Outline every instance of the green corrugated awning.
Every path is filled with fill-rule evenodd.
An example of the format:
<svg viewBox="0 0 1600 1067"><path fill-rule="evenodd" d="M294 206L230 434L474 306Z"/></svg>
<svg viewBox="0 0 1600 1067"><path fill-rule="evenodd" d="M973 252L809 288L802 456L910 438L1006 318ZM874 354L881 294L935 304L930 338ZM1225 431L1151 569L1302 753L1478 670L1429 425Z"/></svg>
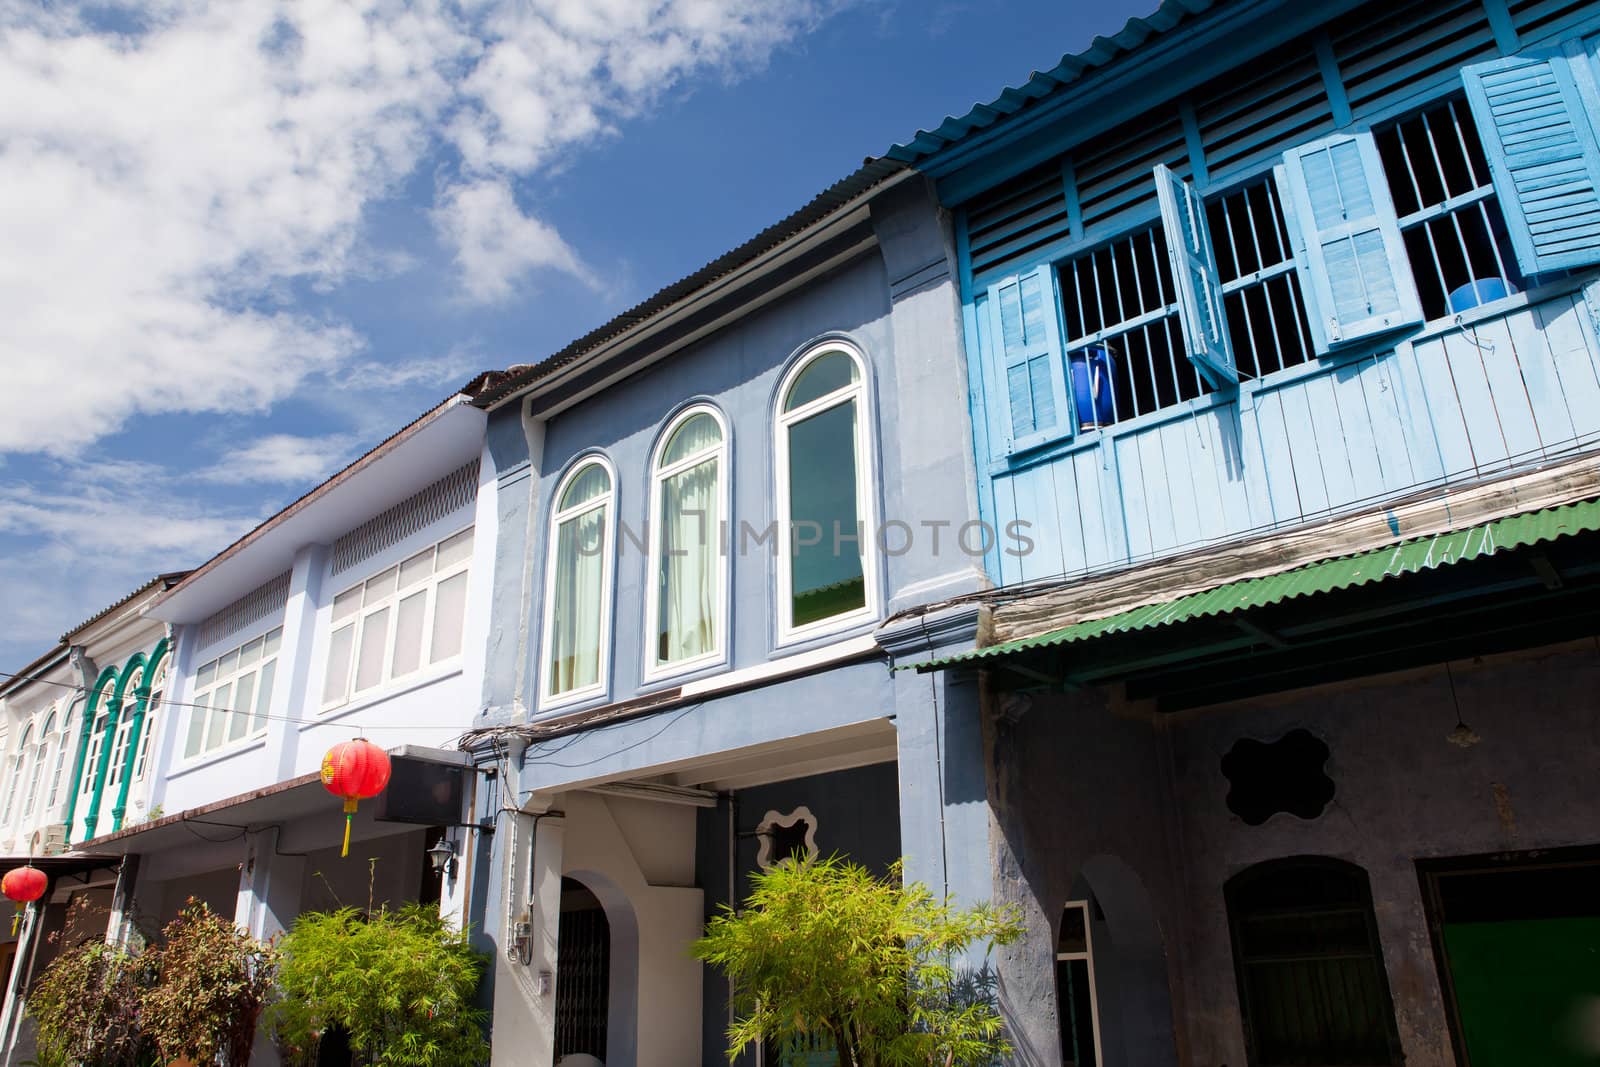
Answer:
<svg viewBox="0 0 1600 1067"><path fill-rule="evenodd" d="M1163 603L1144 605L1099 619L1083 621L1054 631L909 665L919 672L1004 658L1021 652L1081 642L1107 636L1157 628L1207 617L1223 616L1307 596L1333 592L1442 567L1600 529L1600 501L1588 501L1501 518L1465 529L1403 541L1380 549L1315 562L1276 574L1232 582Z"/></svg>

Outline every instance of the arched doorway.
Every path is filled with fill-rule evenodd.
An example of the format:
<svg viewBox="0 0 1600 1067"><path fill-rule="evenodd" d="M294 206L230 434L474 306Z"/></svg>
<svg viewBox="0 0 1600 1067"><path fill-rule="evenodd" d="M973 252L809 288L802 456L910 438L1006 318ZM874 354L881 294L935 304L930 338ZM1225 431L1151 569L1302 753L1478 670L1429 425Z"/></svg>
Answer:
<svg viewBox="0 0 1600 1067"><path fill-rule="evenodd" d="M603 1064L606 1058L611 968L611 930L604 908L595 894L578 880L563 877L561 885L555 1008L555 1064L591 1062L579 1058L586 1055Z"/></svg>

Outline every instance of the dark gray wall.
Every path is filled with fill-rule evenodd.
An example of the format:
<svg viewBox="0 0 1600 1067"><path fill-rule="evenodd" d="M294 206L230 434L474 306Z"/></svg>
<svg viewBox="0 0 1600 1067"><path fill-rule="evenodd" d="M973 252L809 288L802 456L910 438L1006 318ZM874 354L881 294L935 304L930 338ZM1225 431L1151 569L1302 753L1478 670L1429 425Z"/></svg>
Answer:
<svg viewBox="0 0 1600 1067"><path fill-rule="evenodd" d="M1445 741L1458 713L1444 669L1432 668L1245 702L1153 723L1118 716L1096 693L1037 698L1018 726L997 729L995 799L1001 834L995 897L1020 904L1028 917L1029 936L1002 960L1005 1000L1028 1065L1057 1063L1052 959L1054 923L1077 878L1087 875L1112 924L1121 909L1131 933L1110 943L1121 949L1147 925L1137 921L1147 892L1173 988L1180 1061L1208 1067L1246 1062L1223 894L1226 879L1257 862L1294 855L1326 855L1360 864L1368 873L1402 1048L1411 1067L1454 1065L1415 863L1418 859L1590 844L1600 840L1594 821L1600 786L1586 756L1600 735L1600 653L1592 641L1452 666L1460 713L1483 740L1466 750ZM1270 741L1299 726L1325 741L1336 795L1321 816L1308 821L1282 812L1253 828L1228 811L1220 758L1243 736ZM1116 960L1117 1004L1102 1003L1102 1027L1122 1032L1107 1045L1106 1065L1170 1062L1153 961L1147 946ZM1130 957L1139 980L1127 980Z"/></svg>

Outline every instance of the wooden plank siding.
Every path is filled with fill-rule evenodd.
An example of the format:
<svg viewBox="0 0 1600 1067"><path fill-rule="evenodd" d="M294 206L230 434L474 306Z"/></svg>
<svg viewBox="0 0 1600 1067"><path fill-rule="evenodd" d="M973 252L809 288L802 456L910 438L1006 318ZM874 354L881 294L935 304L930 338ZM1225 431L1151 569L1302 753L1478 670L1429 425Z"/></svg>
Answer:
<svg viewBox="0 0 1600 1067"><path fill-rule="evenodd" d="M993 473L988 501L996 527L1025 521L1035 549L1023 557L1002 554L997 583L1008 585L1094 572L1320 519L1433 484L1465 482L1600 443L1600 345L1582 291L1571 291L1457 326L1439 329L1393 350L1307 366L1302 372L1242 384L1237 395L1218 396L1089 434L1065 453L1015 469ZM1121 551L1107 532L1109 518L1127 538ZM1101 477L1109 451L1117 477Z"/></svg>
<svg viewBox="0 0 1600 1067"><path fill-rule="evenodd" d="M1003 457L990 440L993 380L971 386L983 518L1008 547L1007 524L1025 522L1034 548L1024 556L994 550L984 557L992 581L1005 586L1100 572L1335 516L1437 485L1462 483L1600 444L1600 346L1596 340L1600 281L1586 300L1583 276L1552 278L1529 294L1368 342L1140 415ZM1062 128L1059 154L958 203L956 224L972 375L987 375L978 320L989 284L1108 247L1159 216L1152 169L1164 163L1212 204L1262 180L1288 150L1321 138L1389 123L1463 89L1460 68L1585 32L1600 32L1600 10L1592 0L1380 0L1331 18L1320 27L1264 52L1175 96L1152 83L1141 117L1074 143L1072 129Z"/></svg>

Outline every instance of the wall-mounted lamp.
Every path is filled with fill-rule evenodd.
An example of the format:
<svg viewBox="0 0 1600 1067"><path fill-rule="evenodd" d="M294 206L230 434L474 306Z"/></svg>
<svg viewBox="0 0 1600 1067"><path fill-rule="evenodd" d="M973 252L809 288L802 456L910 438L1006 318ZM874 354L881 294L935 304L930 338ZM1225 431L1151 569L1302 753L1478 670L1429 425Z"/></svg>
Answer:
<svg viewBox="0 0 1600 1067"><path fill-rule="evenodd" d="M455 870L456 844L447 837L442 837L434 846L427 850L427 855L434 872L448 878L453 878Z"/></svg>

